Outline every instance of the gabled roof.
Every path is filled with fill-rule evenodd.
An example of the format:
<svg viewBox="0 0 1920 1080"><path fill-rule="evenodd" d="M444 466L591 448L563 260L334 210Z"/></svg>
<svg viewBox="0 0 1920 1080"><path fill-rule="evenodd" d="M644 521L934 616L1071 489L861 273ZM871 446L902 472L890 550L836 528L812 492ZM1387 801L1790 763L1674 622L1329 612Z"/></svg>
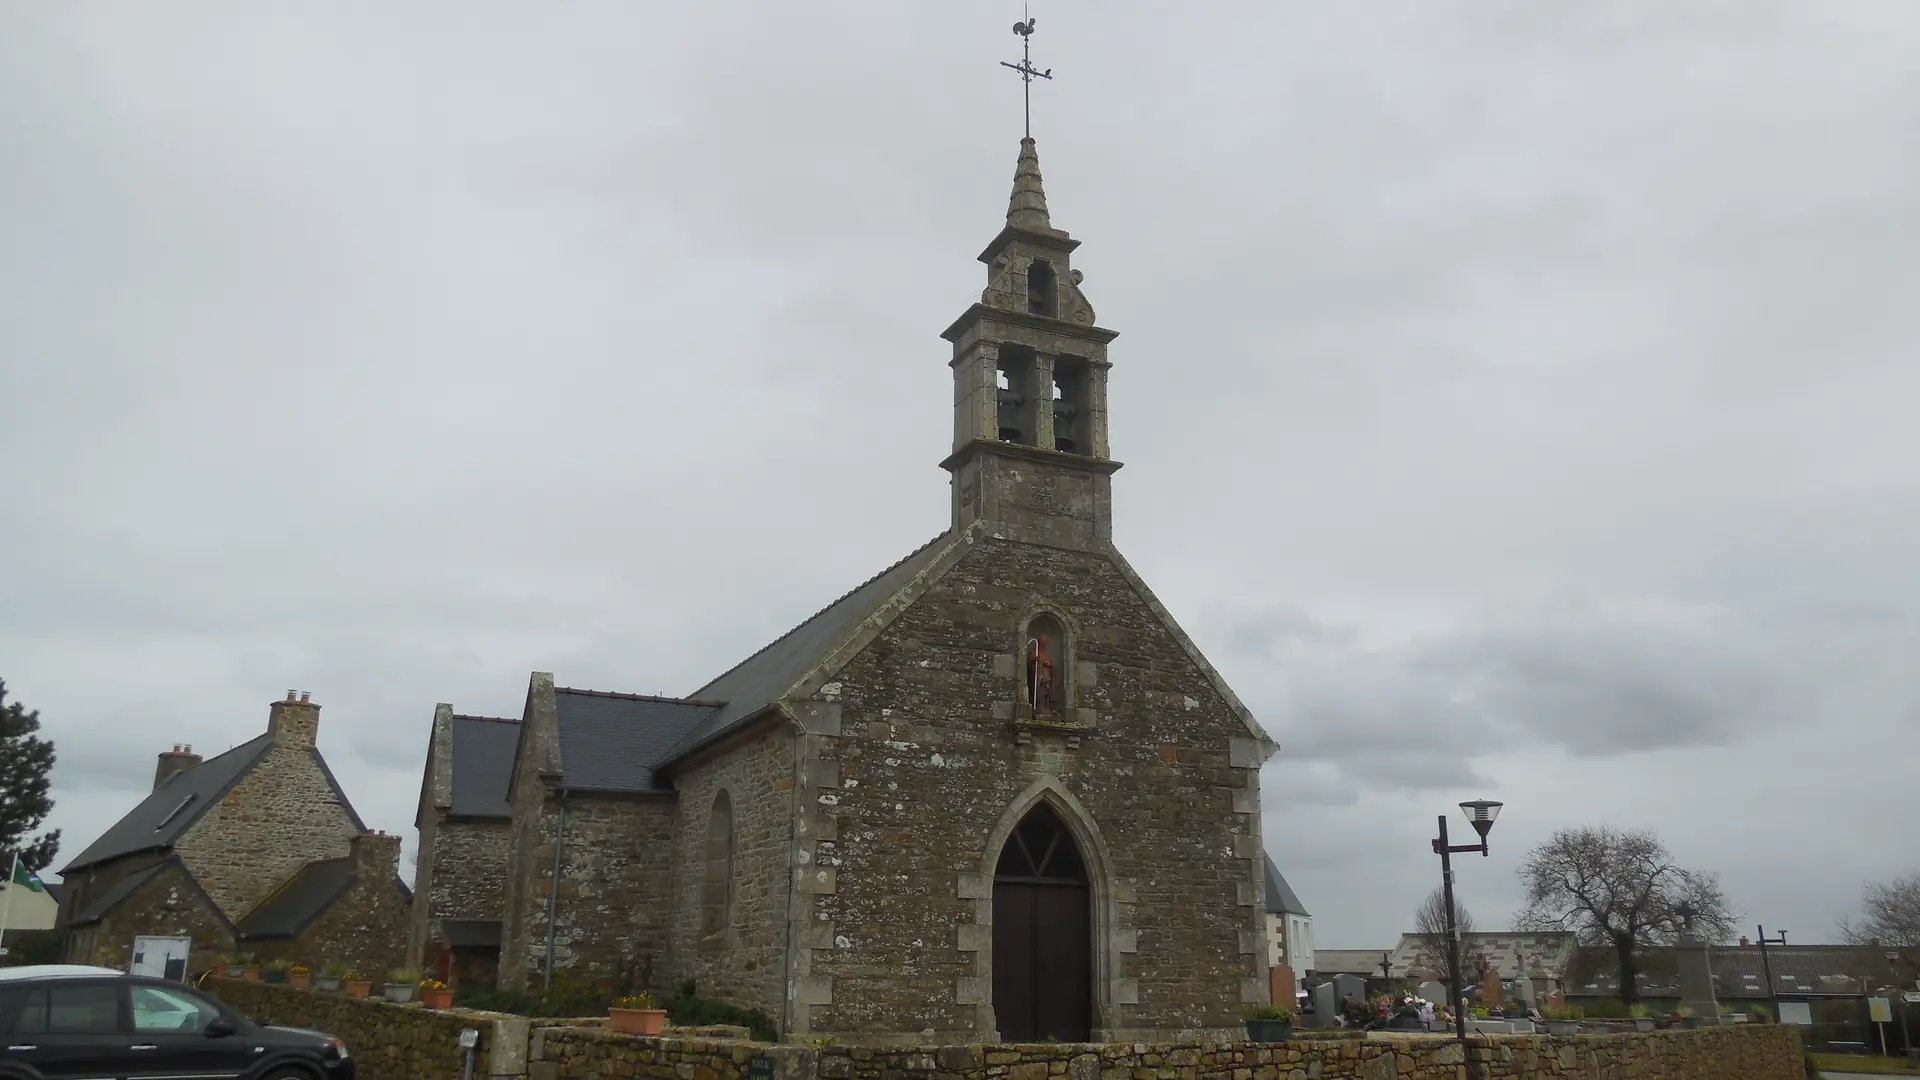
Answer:
<svg viewBox="0 0 1920 1080"><path fill-rule="evenodd" d="M852 590L690 695L690 699L724 703L675 745L656 764L663 765L726 734L774 702L846 639L863 622L943 549L941 542L954 534L943 533Z"/></svg>
<svg viewBox="0 0 1920 1080"><path fill-rule="evenodd" d="M564 786L571 791L634 792L667 790L655 781L654 768L668 750L720 710L719 703L556 687L554 695Z"/></svg>
<svg viewBox="0 0 1920 1080"><path fill-rule="evenodd" d="M187 888L200 897L206 908L225 924L226 917L177 858L167 858L153 865L134 872L121 879L74 915L70 921L69 926L80 926L98 922L139 889L170 868L177 868Z"/></svg>
<svg viewBox="0 0 1920 1080"><path fill-rule="evenodd" d="M263 734L178 774L152 792L62 869L63 878L75 871L106 860L141 851L167 848L243 777L271 745L271 734Z"/></svg>
<svg viewBox="0 0 1920 1080"><path fill-rule="evenodd" d="M294 938L327 908L358 882L351 856L308 863L236 924L236 932L241 938Z"/></svg>
<svg viewBox="0 0 1920 1080"><path fill-rule="evenodd" d="M1271 914L1290 914L1306 917L1310 915L1279 871L1270 856L1264 856L1267 912Z"/></svg>
<svg viewBox="0 0 1920 1080"><path fill-rule="evenodd" d="M511 816L506 794L511 780L519 730L519 720L455 715L451 719L451 813L458 816L506 818Z"/></svg>

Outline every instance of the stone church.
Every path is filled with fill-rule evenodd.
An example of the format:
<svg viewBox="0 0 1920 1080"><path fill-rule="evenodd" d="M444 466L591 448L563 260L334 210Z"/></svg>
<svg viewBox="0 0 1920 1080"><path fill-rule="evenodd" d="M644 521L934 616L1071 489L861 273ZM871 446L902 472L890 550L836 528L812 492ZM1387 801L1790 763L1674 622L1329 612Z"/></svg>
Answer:
<svg viewBox="0 0 1920 1080"><path fill-rule="evenodd" d="M439 753L423 779L415 948L440 955L497 943L500 984L525 989L589 980L668 989L692 979L702 995L767 1010L786 1036L829 1035L865 1041L1127 1040L1223 1035L1238 1026L1240 1006L1269 997L1259 767L1278 749L1113 544L1108 392L1112 331L1099 327L1071 260L1079 242L1051 224L1034 141L1022 141L1006 221L980 255L987 288L941 335L952 345L951 521L938 536L682 699L569 688L535 672L518 722L435 714ZM458 858L433 850L459 836Z"/></svg>

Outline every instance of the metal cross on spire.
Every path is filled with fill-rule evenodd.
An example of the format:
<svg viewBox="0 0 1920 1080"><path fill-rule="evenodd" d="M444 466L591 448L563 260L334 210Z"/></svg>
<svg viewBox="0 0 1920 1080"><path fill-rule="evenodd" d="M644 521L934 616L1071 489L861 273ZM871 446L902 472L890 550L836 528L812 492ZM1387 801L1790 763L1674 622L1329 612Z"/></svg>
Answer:
<svg viewBox="0 0 1920 1080"><path fill-rule="evenodd" d="M1023 21L1015 23L1012 31L1023 39L1023 60L1018 64L1002 61L1001 65L1020 73L1023 83L1025 137L1031 138L1031 83L1036 78L1051 79L1051 69L1041 70L1034 68L1031 62L1030 40L1035 28L1036 20L1028 14Z"/></svg>

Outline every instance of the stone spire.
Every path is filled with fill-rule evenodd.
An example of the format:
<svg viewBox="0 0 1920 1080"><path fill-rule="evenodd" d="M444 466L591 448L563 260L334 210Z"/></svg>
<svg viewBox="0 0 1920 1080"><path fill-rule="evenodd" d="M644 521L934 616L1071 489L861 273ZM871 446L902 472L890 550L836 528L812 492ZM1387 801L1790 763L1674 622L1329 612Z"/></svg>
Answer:
<svg viewBox="0 0 1920 1080"><path fill-rule="evenodd" d="M1011 228L1035 232L1052 232L1038 161L1035 140L1030 136L1022 139L1007 216L1007 225Z"/></svg>

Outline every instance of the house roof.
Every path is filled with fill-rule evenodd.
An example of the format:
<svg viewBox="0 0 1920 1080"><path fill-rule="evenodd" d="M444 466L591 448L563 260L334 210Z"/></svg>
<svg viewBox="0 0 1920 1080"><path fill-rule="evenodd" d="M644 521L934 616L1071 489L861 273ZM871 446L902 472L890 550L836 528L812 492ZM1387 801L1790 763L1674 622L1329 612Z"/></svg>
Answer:
<svg viewBox="0 0 1920 1080"><path fill-rule="evenodd" d="M94 899L71 919L71 925L77 926L97 922L140 887L155 877L168 866L166 861L125 876Z"/></svg>
<svg viewBox="0 0 1920 1080"><path fill-rule="evenodd" d="M254 939L294 937L358 882L351 857L309 862L235 924L239 937Z"/></svg>
<svg viewBox="0 0 1920 1080"><path fill-rule="evenodd" d="M775 701L844 642L857 628L944 549L940 542L954 534L942 533L843 596L689 695L689 699L724 703L669 749L657 764L664 765L726 734Z"/></svg>
<svg viewBox="0 0 1920 1080"><path fill-rule="evenodd" d="M1906 977L1884 958L1884 950L1840 945L1770 946L1763 961L1758 946L1709 946L1708 961L1718 999L1782 997L1859 997L1865 990L1905 984ZM1612 950L1592 947L1580 949L1567 990L1574 996L1618 996L1618 967ZM1637 951L1639 990L1644 997L1676 996L1679 992L1677 949L1671 946L1652 946ZM1771 968L1772 992L1768 992L1767 968Z"/></svg>
<svg viewBox="0 0 1920 1080"><path fill-rule="evenodd" d="M717 703L556 687L554 693L564 784L571 791L640 792L664 789L655 780L654 769L665 753L719 710Z"/></svg>
<svg viewBox="0 0 1920 1080"><path fill-rule="evenodd" d="M74 871L117 857L141 851L167 848L243 777L271 745L271 734L266 733L179 773L153 791L63 868L62 877L70 876Z"/></svg>
<svg viewBox="0 0 1920 1080"><path fill-rule="evenodd" d="M1271 914L1291 914L1305 917L1310 915L1280 872L1270 856L1265 856L1265 864L1267 912Z"/></svg>
<svg viewBox="0 0 1920 1080"><path fill-rule="evenodd" d="M511 816L507 797L519 732L519 720L455 715L451 719L451 813L460 816L506 818Z"/></svg>

